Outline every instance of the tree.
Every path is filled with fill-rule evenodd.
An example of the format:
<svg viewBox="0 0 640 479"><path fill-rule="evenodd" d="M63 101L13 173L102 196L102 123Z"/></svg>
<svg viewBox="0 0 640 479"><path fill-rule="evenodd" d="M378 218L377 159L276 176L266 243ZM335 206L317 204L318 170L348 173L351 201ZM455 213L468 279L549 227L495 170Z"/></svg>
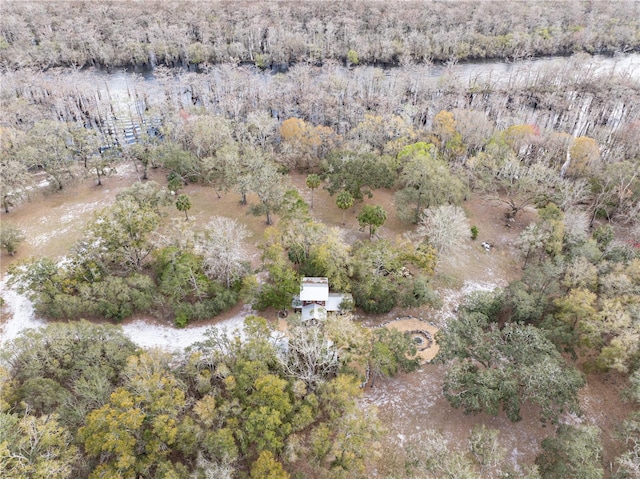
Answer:
<svg viewBox="0 0 640 479"><path fill-rule="evenodd" d="M253 479L289 479L290 475L285 471L281 463L277 461L273 454L269 451L262 451L257 459L251 467L250 477Z"/></svg>
<svg viewBox="0 0 640 479"><path fill-rule="evenodd" d="M14 255L17 250L18 245L24 241L25 237L24 232L18 228L4 221L0 225L0 247L5 250L12 256Z"/></svg>
<svg viewBox="0 0 640 479"><path fill-rule="evenodd" d="M28 171L27 165L22 161L3 155L0 158L0 178L3 178L0 182L0 206L5 209L5 213L9 213L9 208L17 205L21 201L28 196L28 189L32 182L32 178Z"/></svg>
<svg viewBox="0 0 640 479"><path fill-rule="evenodd" d="M600 156L600 148L596 141L592 138L581 136L574 140L567 154L567 162L562 168L563 176L576 177L590 176L590 172L594 171L599 166Z"/></svg>
<svg viewBox="0 0 640 479"><path fill-rule="evenodd" d="M539 262L544 258L544 246L551 236L551 232L545 229L538 223L531 223L523 230L518 239L518 246L524 258L523 270L525 269L533 257L537 256Z"/></svg>
<svg viewBox="0 0 640 479"><path fill-rule="evenodd" d="M405 463L410 477L423 477L427 479L456 479L505 478L518 477L524 479L540 479L537 469L528 467L521 464L511 464L510 458L506 457L506 450L500 444L498 436L499 430L489 429L483 425L474 427L470 434L468 448L458 447L452 447L449 440L436 430L425 430L404 444L406 455Z"/></svg>
<svg viewBox="0 0 640 479"><path fill-rule="evenodd" d="M410 372L415 370L419 365L419 360L416 356L416 347L411 336L395 329L382 327L375 330L373 336L373 346L371 351L369 364L372 377L372 388L375 381L376 377L385 376L394 376L399 372Z"/></svg>
<svg viewBox="0 0 640 479"><path fill-rule="evenodd" d="M640 200L640 166L636 163L628 161L624 161L613 164L609 164L597 169L590 181L591 191L591 202L590 209L592 213L590 227L597 216L605 217L609 219L614 218L626 223L634 221L637 217Z"/></svg>
<svg viewBox="0 0 640 479"><path fill-rule="evenodd" d="M167 206L171 204L170 196L166 189L161 187L159 184L153 181L148 181L144 182L137 182L117 195L116 198L117 201L129 200L134 202L142 207L148 207L159 213L162 206Z"/></svg>
<svg viewBox="0 0 640 479"><path fill-rule="evenodd" d="M474 459L480 466L480 472L483 473L494 470L505 458L506 452L504 448L500 447L498 440L499 431L494 429L489 429L483 424L477 425L472 429L469 439L469 449Z"/></svg>
<svg viewBox="0 0 640 479"><path fill-rule="evenodd" d="M343 402L342 407L333 410L332 414L336 419L331 421L327 424L320 424L311 434L311 450L317 461L326 467L334 477L366 477L365 459L369 459L379 453L377 440L381 434L380 422L374 412L355 407L354 394L347 391L343 392L335 391L336 395L342 396ZM341 380L340 376L329 384L333 386Z"/></svg>
<svg viewBox="0 0 640 479"><path fill-rule="evenodd" d="M596 294L583 288L572 289L565 295L555 301L557 308L556 317L568 325L572 330L576 330L580 324L585 332L589 330L589 323L594 321L598 315L595 306L597 298Z"/></svg>
<svg viewBox="0 0 640 479"><path fill-rule="evenodd" d="M174 310L185 303L196 302L208 297L211 287L210 283L204 273L202 267L202 257L187 248L183 249L175 246L168 246L155 250L153 256L156 273L157 289L164 299L168 300Z"/></svg>
<svg viewBox="0 0 640 479"><path fill-rule="evenodd" d="M457 124L453 114L446 110L442 110L434 116L433 120L432 129L434 134L433 141L444 154L446 158L451 159L463 155L465 151L465 147L462 141L462 137L457 128Z"/></svg>
<svg viewBox="0 0 640 479"><path fill-rule="evenodd" d="M62 190L64 186L72 181L75 177L75 163L72 153L67 144L70 135L65 125L59 122L51 121L44 121L36 124L29 130L26 143L19 153L20 157L24 159L29 166L41 168L47 173L57 189Z"/></svg>
<svg viewBox="0 0 640 479"><path fill-rule="evenodd" d="M252 111L247 115L246 122L246 127L245 134L253 145L264 149L267 145L268 142L275 133L277 129L278 121L271 115L264 111Z"/></svg>
<svg viewBox="0 0 640 479"><path fill-rule="evenodd" d="M431 246L435 248L439 255L443 255L457 247L462 247L468 240L470 236L470 228L469 223L463 210L459 207L451 205L442 205L435 208L430 208L423 211L417 231L418 237L425 238Z"/></svg>
<svg viewBox="0 0 640 479"><path fill-rule="evenodd" d="M542 442L542 452L537 456L535 461L542 479L602 479L604 475L604 470L601 463L602 446L600 442L598 428L594 426L573 426L562 424L558 428L555 436L546 438Z"/></svg>
<svg viewBox="0 0 640 479"><path fill-rule="evenodd" d="M308 124L304 120L293 117L282 122L280 129L280 135L283 141L283 153L287 153L293 157L291 162L288 166L304 167L303 159L306 159L306 168L313 167L312 158L317 158L319 149L322 143L322 139L318 132L318 129Z"/></svg>
<svg viewBox="0 0 640 479"><path fill-rule="evenodd" d="M127 149L128 153L132 158L141 161L143 168L143 173L142 180L147 180L149 167L155 165L155 158L159 150L158 146L145 141L146 142L138 142ZM113 154L113 148L112 148L101 154L108 156Z"/></svg>
<svg viewBox="0 0 640 479"><path fill-rule="evenodd" d="M357 144L365 144L371 147L374 151L387 153L395 157L400 150L406 145L412 143L418 135L417 132L406 117L390 114L381 115L373 114L365 114L363 119L358 121L357 125L349 133L349 137ZM373 77L382 76L382 70L374 70Z"/></svg>
<svg viewBox="0 0 640 479"><path fill-rule="evenodd" d="M172 373L169 367L170 355L156 351L129 358L124 374L125 380L124 386L117 389L112 393L107 404L90 412L87 416L85 425L78 430L78 437L82 442L88 456L98 459L98 465L91 474L90 478L122 476L127 477L139 476L147 478L156 477L163 471L166 475L170 470L175 478L179 476L170 456L178 437L179 415L186 405L186 398L183 386Z"/></svg>
<svg viewBox="0 0 640 479"><path fill-rule="evenodd" d="M389 188L393 185L396 175L391 166L392 160L387 157L383 157L367 153L337 152L330 155L324 163L322 178L328 181L327 189L331 195L343 191L348 191L354 199L359 200L366 194L370 199L373 195L372 190L380 188Z"/></svg>
<svg viewBox="0 0 640 479"><path fill-rule="evenodd" d="M622 437L626 444L627 450L615 459L618 469L612 477L616 479L638 479L640 476L640 414L636 412L631 414L629 418L623 422L622 429Z"/></svg>
<svg viewBox="0 0 640 479"><path fill-rule="evenodd" d="M187 150L182 149L178 143L166 141L155 148L155 155L160 165L169 170L168 177L172 187L177 189L189 183L194 183L202 179L202 172L200 160L194 154Z"/></svg>
<svg viewBox="0 0 640 479"><path fill-rule="evenodd" d="M241 450L245 453L250 447L254 447L257 452L268 451L276 454L282 451L287 437L292 431L291 419L290 415L293 410L290 392L287 381L273 374L267 374L253 381L250 393L243 400L246 408L242 415L244 420L243 434L240 440Z"/></svg>
<svg viewBox="0 0 640 479"><path fill-rule="evenodd" d="M423 477L430 479L475 479L479 476L476 473L472 459L461 451L457 450L452 450L448 440L440 432L433 430L428 430L419 434L419 439L407 446L407 460L408 470L420 474L424 471L427 475Z"/></svg>
<svg viewBox="0 0 640 479"><path fill-rule="evenodd" d="M285 177L281 174L273 163L269 162L265 162L252 173L251 190L258 196L260 203L252 208L252 212L257 215L266 214L266 224L270 225L273 223L271 215L279 211L283 205L288 184Z"/></svg>
<svg viewBox="0 0 640 479"><path fill-rule="evenodd" d="M0 475L6 477L43 479L53 477L64 479L72 477L79 458L78 449L73 443L72 436L69 431L59 424L57 415L48 415L37 417L27 414L19 418L15 415L0 413L0 470Z"/></svg>
<svg viewBox="0 0 640 479"><path fill-rule="evenodd" d="M386 213L382 207L370 205L364 205L360 213L357 218L361 228L362 229L368 225L369 227L369 238L371 239L379 227L383 225L386 220Z"/></svg>
<svg viewBox="0 0 640 479"><path fill-rule="evenodd" d="M462 142L467 148L470 153L476 152L482 149L495 130L495 125L492 121L484 112L470 109L456 109L452 111L454 117L456 130L460 133Z"/></svg>
<svg viewBox="0 0 640 479"><path fill-rule="evenodd" d="M290 321L288 328L288 339L287 348L279 351L278 359L283 368L286 375L297 380L303 381L309 391L315 391L320 384L336 376L340 367L339 352L325 332L323 326L319 324L313 324L307 325L297 321Z"/></svg>
<svg viewBox="0 0 640 479"><path fill-rule="evenodd" d="M640 412L635 411L624 421L620 430L620 435L626 446L626 451L616 458L618 469L613 476L616 479L638 479L640 476ZM640 403L640 368L630 375L629 380L631 384L629 391L629 396L636 404Z"/></svg>
<svg viewBox="0 0 640 479"><path fill-rule="evenodd" d="M198 236L196 249L204 258L204 271L209 277L223 282L228 289L248 271L248 264L250 256L245 247L244 241L250 234L244 225L239 224L236 220L223 217L214 217Z"/></svg>
<svg viewBox="0 0 640 479"><path fill-rule="evenodd" d="M309 174L306 179L306 183L307 187L311 189L311 209L313 209L313 195L314 189L318 188L320 186L321 182L320 176L316 174Z"/></svg>
<svg viewBox="0 0 640 479"><path fill-rule="evenodd" d="M346 56L347 63L347 67L349 67L352 65L358 65L359 63L359 57L358 52L352 49L349 49Z"/></svg>
<svg viewBox="0 0 640 479"><path fill-rule="evenodd" d="M571 411L578 411L578 390L586 384L580 373L566 363L553 344L546 337L543 331L529 325L507 323L501 330L491 317L476 311L464 311L457 320L452 321L446 331L439 332L436 339L440 347L439 361L451 363L443 385L444 395L454 407L463 407L466 413L485 412L496 416L503 408L511 421L519 421L521 404L528 400L540 405L543 419L554 419L566 408Z"/></svg>
<svg viewBox="0 0 640 479"><path fill-rule="evenodd" d="M329 228L310 219L296 217L287 219L281 223L282 246L286 249L289 260L296 266L298 273L302 276L317 276L328 277L331 288L340 291L346 291L349 286L349 275L351 271L350 260L350 246L345 242L343 230L337 227Z"/></svg>
<svg viewBox="0 0 640 479"><path fill-rule="evenodd" d="M536 144L540 136L540 132L538 126L527 124L517 124L509 127L500 133L500 135L505 142L509 145L518 159L528 161L534 145Z"/></svg>
<svg viewBox="0 0 640 479"><path fill-rule="evenodd" d="M534 163L530 166L514 158L510 158L503 161L501 160L494 164L485 163L487 179L485 177L483 187L490 196L491 201L506 205L509 209L506 214L507 220L514 220L519 212L531 204L547 201L552 198L556 187L560 180L559 176L555 171L540 163ZM482 170L482 161L473 165L476 172Z"/></svg>
<svg viewBox="0 0 640 479"><path fill-rule="evenodd" d="M402 284L402 275L401 270L404 264L403 253L385 240L381 240L374 242L365 242L355 245L353 259L354 272L352 282L352 289L356 305L368 313L386 313L392 309L400 295L399 290Z"/></svg>
<svg viewBox="0 0 640 479"><path fill-rule="evenodd" d="M286 310L291 303L294 294L298 293L300 289L300 280L298 275L294 269L290 266L290 262L286 259L284 250L281 244L276 243L266 248L263 258L266 268L269 273L269 282L262 284L254 307L259 310L271 307Z"/></svg>
<svg viewBox="0 0 640 479"><path fill-rule="evenodd" d="M336 204L342 211L342 224L345 225L345 218L344 218L346 210L352 207L354 203L354 199L352 195L347 191L342 191L337 195L336 200Z"/></svg>
<svg viewBox="0 0 640 479"><path fill-rule="evenodd" d="M71 140L70 147L74 156L83 163L85 169L94 168L97 178L97 185L102 186L101 177L110 172L110 164L118 157L115 155L111 155L108 150L103 153L100 149L100 141L96 130L86 128L80 125L69 126L69 132Z"/></svg>
<svg viewBox="0 0 640 479"><path fill-rule="evenodd" d="M221 149L217 157L223 162L222 167L222 177L223 185L227 187L233 186L241 196L240 204L247 205L247 194L252 190L255 180L255 174L263 165L269 161L264 154L262 150L255 148L246 148L241 153L237 146L228 145L227 147Z"/></svg>
<svg viewBox="0 0 640 479"><path fill-rule="evenodd" d="M115 271L141 271L144 259L154 250L151 240L151 234L159 224L160 216L156 209L147 204L141 204L128 198L120 199L110 208L97 213L93 222L89 224L87 228L88 232L83 243L84 254L87 259L91 257L101 262L108 269Z"/></svg>
<svg viewBox="0 0 640 479"><path fill-rule="evenodd" d="M17 394L11 406L20 411L23 407L37 413L56 405L56 399L48 392L39 398L40 391L52 391L51 387L46 390L39 386L53 386L64 396L64 401L57 403L58 421L69 429L74 430L83 423L87 412L103 405L120 380L128 357L137 353L137 347L120 329L110 325L97 325L82 321L65 323L53 323L39 330L27 330L3 347L2 360L10 366L9 374L16 387Z"/></svg>
<svg viewBox="0 0 640 479"><path fill-rule="evenodd" d="M171 171L167 176L167 188L172 195L178 192L187 184L184 178L174 171Z"/></svg>
<svg viewBox="0 0 640 479"><path fill-rule="evenodd" d="M185 148L195 154L199 159L215 156L220 148L233 142L232 127L231 123L225 116L202 114L191 116L184 124L182 134L180 139Z"/></svg>
<svg viewBox="0 0 640 479"><path fill-rule="evenodd" d="M464 186L458 178L452 175L448 165L442 161L437 159L436 147L432 144L421 142L405 147L397 156L403 168L399 178L405 188L396 193L396 202L399 216L408 222L417 223L423 208L434 207L444 203L459 204L464 195Z"/></svg>
<svg viewBox="0 0 640 479"><path fill-rule="evenodd" d="M179 211L183 211L185 214L185 219L188 220L188 210L191 208L192 204L190 198L185 194L179 194L176 200L176 207Z"/></svg>

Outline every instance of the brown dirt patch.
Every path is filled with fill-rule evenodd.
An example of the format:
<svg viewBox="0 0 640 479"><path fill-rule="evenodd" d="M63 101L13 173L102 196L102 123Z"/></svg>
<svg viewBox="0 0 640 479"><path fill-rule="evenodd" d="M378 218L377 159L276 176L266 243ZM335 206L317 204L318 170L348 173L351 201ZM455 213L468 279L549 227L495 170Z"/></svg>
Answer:
<svg viewBox="0 0 640 479"><path fill-rule="evenodd" d="M332 196L322 186L313 191L314 207L311 211L311 216L317 221L330 227L334 226L342 228L345 232L347 242L352 244L359 240L367 240L369 236L367 231L361 231L357 220L357 216L365 204L381 206L387 213L387 219L385 223L377 232L377 237L393 241L407 232L413 230L413 226L402 223L395 214L394 192L390 190L374 190L372 199L366 197L361 201L356 201L352 208L345 211L343 224L343 211L336 206L336 195ZM308 204L311 200L311 191L306 185L306 174L292 173L291 178L292 183L298 190Z"/></svg>
<svg viewBox="0 0 640 479"><path fill-rule="evenodd" d="M117 194L138 180L133 164L121 164L117 173L103 180L103 186L96 186L95 178L89 178L55 193L48 192L46 188L33 192L30 200L8 213L0 212L0 221L12 224L21 229L25 234L26 240L19 245L17 253L12 257L3 252L0 258L0 272L4 274L10 264L34 256L41 257L45 256L56 258L66 255L73 243L82 237L85 225L95 212L113 203Z"/></svg>
<svg viewBox="0 0 640 479"><path fill-rule="evenodd" d="M24 231L26 239L19 247L14 257L4 253L0 257L0 271L3 275L10 264L33 256L59 258L67 254L70 248L84 233L84 228L94 213L114 203L118 194L139 180L139 175L131 162L119 166L118 173L104 179L103 186L96 186L95 179L89 178L56 193L35 192L30 200L9 213L0 212L0 221L10 223ZM258 249L254 246L261 238L265 228L265 218L248 214L248 207L240 205L239 196L233 193L225 193L219 199L213 189L199 185L189 185L180 192L187 194L192 202L192 207L189 211L189 223L196 228L204 226L213 216L224 216L236 219L247 227L251 234L248 244L253 259L257 258ZM161 185L166 185L166 171L152 168L149 172L149 180L155 181ZM165 220L168 225L172 219L185 220L185 215L174 208L168 206ZM250 196L249 201L256 200Z"/></svg>

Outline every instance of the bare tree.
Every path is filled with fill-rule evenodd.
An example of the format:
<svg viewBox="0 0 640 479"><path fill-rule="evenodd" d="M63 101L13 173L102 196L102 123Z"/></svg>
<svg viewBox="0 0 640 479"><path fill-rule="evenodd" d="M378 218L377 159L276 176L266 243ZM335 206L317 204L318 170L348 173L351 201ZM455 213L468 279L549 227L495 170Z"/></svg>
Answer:
<svg viewBox="0 0 640 479"><path fill-rule="evenodd" d="M451 205L442 205L435 208L425 209L422 214L417 231L418 236L427 240L441 255L461 245L470 238L470 225L462 208Z"/></svg>
<svg viewBox="0 0 640 479"><path fill-rule="evenodd" d="M280 350L278 357L280 363L288 376L303 381L311 391L315 390L318 385L336 375L339 367L338 350L329 339L322 324L296 324L288 329L288 344Z"/></svg>
<svg viewBox="0 0 640 479"><path fill-rule="evenodd" d="M197 237L196 248L198 252L204 256L204 270L209 277L222 281L228 288L248 270L248 264L250 256L244 245L244 240L250 235L246 227L235 220L223 217L214 217Z"/></svg>

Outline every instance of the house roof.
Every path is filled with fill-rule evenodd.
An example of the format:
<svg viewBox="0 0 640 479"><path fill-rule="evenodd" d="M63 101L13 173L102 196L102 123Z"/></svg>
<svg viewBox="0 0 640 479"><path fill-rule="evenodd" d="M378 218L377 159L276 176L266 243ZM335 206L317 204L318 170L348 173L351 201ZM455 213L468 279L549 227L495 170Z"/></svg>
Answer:
<svg viewBox="0 0 640 479"><path fill-rule="evenodd" d="M327 309L323 306L318 305L314 303L302 307L301 318L303 321L312 320L310 319L319 320L325 320L327 316Z"/></svg>
<svg viewBox="0 0 640 479"><path fill-rule="evenodd" d="M327 301L329 296L328 278L324 277L304 277L302 280L299 301Z"/></svg>
<svg viewBox="0 0 640 479"><path fill-rule="evenodd" d="M330 312L337 311L341 310L340 306L344 300L348 300L353 301L352 295L348 293L329 293L327 302L326 303L326 310Z"/></svg>

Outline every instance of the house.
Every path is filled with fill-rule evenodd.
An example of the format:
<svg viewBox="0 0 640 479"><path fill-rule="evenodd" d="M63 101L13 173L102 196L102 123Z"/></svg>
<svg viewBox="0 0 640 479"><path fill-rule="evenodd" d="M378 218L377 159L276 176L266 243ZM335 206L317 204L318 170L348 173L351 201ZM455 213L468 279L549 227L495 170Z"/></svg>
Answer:
<svg viewBox="0 0 640 479"><path fill-rule="evenodd" d="M292 307L296 312L300 312L303 321L312 320L325 320L328 312L342 312L344 303L353 301L351 294L345 293L329 293L328 277L304 277L302 280L299 295L295 296L292 302Z"/></svg>

